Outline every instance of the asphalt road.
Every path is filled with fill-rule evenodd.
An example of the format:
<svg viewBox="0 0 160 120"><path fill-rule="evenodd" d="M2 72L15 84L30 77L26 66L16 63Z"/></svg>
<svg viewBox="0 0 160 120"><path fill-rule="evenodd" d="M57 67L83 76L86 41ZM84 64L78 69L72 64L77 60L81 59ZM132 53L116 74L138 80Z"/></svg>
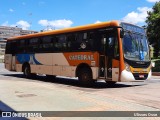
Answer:
<svg viewBox="0 0 160 120"><path fill-rule="evenodd" d="M27 79L23 77L22 73L10 72L4 69L4 65L0 63L0 111L160 111L160 77L153 77L152 80L143 82L128 82L118 83L114 86L108 86L102 81L97 83L92 87L88 88L79 86L78 81L74 79L67 78L63 78L59 77L54 80L47 80L45 76L39 76L33 79ZM46 120L55 119L70 119L68 118L61 118L55 117L57 118L28 118L31 119L41 120L48 119ZM149 120L153 119L155 120L160 118L147 117L145 119ZM132 120L136 117L125 117L125 119ZM84 118L88 120L93 119L98 120L95 117L93 118ZM99 119L107 119L102 116L97 118ZM117 118L112 117L110 118L106 118L112 120L112 119L116 120ZM142 120L145 118L140 117L135 119ZM119 119L124 120L124 117ZM69 118L74 120L76 118Z"/></svg>

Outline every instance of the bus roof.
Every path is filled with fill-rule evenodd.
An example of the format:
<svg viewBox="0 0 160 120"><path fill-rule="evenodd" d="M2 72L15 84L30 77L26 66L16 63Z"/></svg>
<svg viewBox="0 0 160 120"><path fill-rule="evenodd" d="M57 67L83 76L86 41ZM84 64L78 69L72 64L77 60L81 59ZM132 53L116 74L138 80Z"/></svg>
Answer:
<svg viewBox="0 0 160 120"><path fill-rule="evenodd" d="M59 34L73 32L86 30L99 28L113 26L119 26L119 22L117 21L110 21L108 22L104 22L100 23L92 24L81 26L68 28L57 30L48 31L36 33L35 34L31 34L19 36L9 38L6 40L14 40L25 39L34 37L38 37L50 35Z"/></svg>

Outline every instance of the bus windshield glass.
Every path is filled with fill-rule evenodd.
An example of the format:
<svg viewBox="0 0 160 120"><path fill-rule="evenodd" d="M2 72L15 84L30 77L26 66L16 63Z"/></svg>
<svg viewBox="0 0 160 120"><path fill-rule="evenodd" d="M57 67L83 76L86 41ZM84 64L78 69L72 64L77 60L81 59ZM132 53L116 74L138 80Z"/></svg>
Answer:
<svg viewBox="0 0 160 120"><path fill-rule="evenodd" d="M146 38L144 30L142 28L135 26L132 26L128 28L130 29L125 29L124 27L125 33L123 39L123 43L124 57L129 60L138 61L148 61L150 60L149 55L149 51L148 42ZM136 30L136 27L138 28ZM138 30L139 31L135 31L137 30Z"/></svg>

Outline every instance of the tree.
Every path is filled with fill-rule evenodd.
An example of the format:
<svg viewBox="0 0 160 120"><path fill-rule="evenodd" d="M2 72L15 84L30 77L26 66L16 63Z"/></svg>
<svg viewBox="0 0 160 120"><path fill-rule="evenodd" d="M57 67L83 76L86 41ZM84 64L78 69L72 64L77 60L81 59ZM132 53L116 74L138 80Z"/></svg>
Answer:
<svg viewBox="0 0 160 120"><path fill-rule="evenodd" d="M148 16L146 21L147 25L147 33L148 39L151 45L152 44L153 46L155 51L153 52L155 52L154 56L157 57L159 56L160 46L160 2L156 2L152 9L154 10L148 12Z"/></svg>

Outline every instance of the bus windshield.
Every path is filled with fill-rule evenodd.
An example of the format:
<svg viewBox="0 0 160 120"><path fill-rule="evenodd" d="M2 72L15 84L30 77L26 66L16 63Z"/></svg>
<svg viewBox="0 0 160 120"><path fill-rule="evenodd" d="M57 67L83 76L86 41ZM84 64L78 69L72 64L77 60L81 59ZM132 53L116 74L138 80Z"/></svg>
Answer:
<svg viewBox="0 0 160 120"><path fill-rule="evenodd" d="M123 43L124 57L129 60L140 61L149 61L149 50L147 40L145 36L146 35L135 33L133 33L129 31L126 31L123 39Z"/></svg>

